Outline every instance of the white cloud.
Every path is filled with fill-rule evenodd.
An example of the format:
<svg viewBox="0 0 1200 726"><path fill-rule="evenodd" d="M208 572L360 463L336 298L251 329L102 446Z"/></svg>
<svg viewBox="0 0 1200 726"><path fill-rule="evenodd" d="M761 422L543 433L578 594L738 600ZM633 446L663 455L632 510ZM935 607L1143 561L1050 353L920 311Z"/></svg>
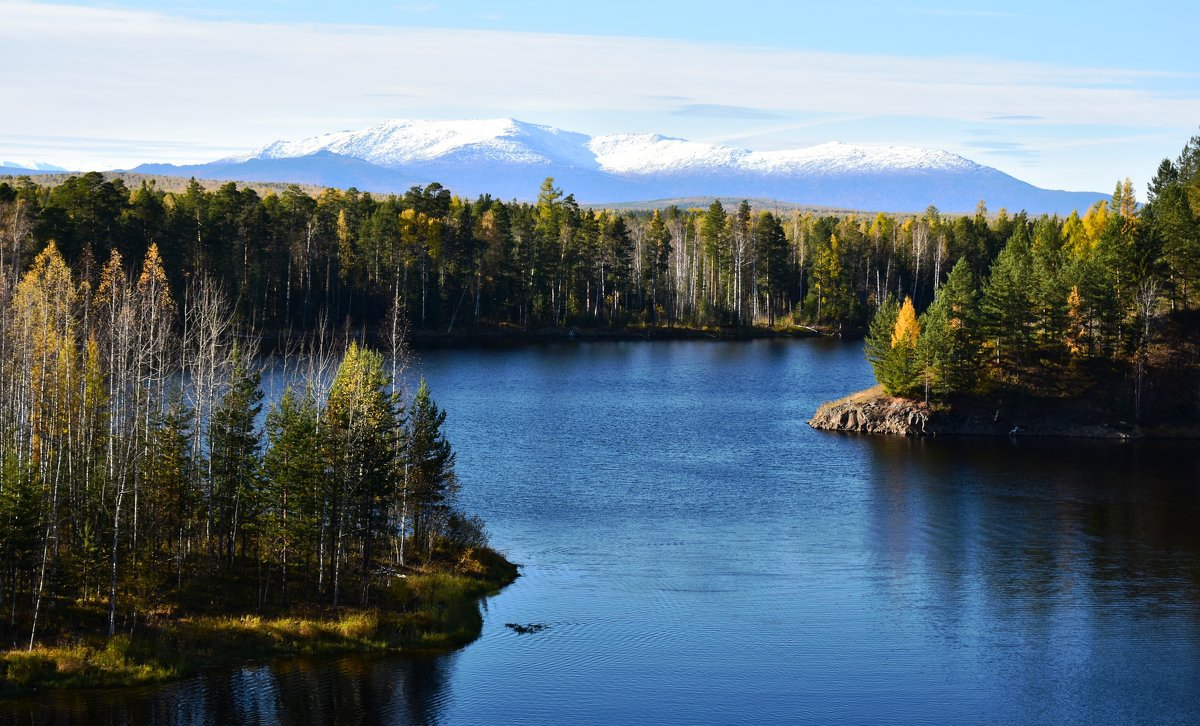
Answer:
<svg viewBox="0 0 1200 726"><path fill-rule="evenodd" d="M729 119L715 132L701 119L670 114L682 104L750 108L785 118L899 116L989 124L996 116L1037 116L1044 125L1098 125L1135 129L1191 129L1200 112L1200 95L1147 89L1178 82L1167 74L964 58L921 59L739 47L656 39L465 30L269 24L185 19L151 12L0 1L0 54L7 71L1 75L0 155L7 139L20 135L154 140L144 145L133 141L122 151L64 142L76 158L46 158L57 163L130 165L144 161L201 161L213 158L206 150L249 148L271 140L366 125L388 117L443 118L505 114L591 133L632 130L699 136L742 131ZM165 160L160 153L174 141L195 144L193 149L175 143L175 155ZM746 140L762 135L744 118ZM887 137L883 128L877 142L910 141ZM775 121L776 127L797 128L805 125ZM618 121L636 128L612 128Z"/></svg>

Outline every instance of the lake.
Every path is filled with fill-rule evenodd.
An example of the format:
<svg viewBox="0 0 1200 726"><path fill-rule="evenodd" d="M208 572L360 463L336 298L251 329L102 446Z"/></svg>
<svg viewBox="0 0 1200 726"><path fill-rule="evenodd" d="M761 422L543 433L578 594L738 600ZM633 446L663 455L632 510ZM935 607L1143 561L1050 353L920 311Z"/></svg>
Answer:
<svg viewBox="0 0 1200 726"><path fill-rule="evenodd" d="M448 414L447 431L457 451L463 506L487 520L493 546L524 566L522 578L486 603L483 636L460 651L440 656L292 659L214 671L162 687L64 694L0 704L0 717L17 722L174 723L772 723L1193 723L1200 718L1200 446L1195 442L1128 443L1051 440L900 440L815 432L804 423L819 403L864 387L872 381L859 344L828 340L617 342L420 351L417 367ZM545 624L542 632L518 634L506 623Z"/></svg>

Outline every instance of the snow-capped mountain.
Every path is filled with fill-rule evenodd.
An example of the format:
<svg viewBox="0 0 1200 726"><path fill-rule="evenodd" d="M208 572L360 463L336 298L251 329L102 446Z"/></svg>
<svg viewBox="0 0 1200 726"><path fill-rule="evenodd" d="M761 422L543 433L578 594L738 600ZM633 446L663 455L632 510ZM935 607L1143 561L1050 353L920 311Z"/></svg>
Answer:
<svg viewBox="0 0 1200 726"><path fill-rule="evenodd" d="M834 142L801 149L759 152L648 134L613 134L593 138L588 145L600 167L614 173L648 175L670 173L708 172L719 169L733 172L784 175L853 173L890 170L965 170L979 166L954 154L915 147L891 146L877 147L857 146Z"/></svg>
<svg viewBox="0 0 1200 726"><path fill-rule="evenodd" d="M0 162L0 174L19 174L57 172L68 171L62 167L47 163L35 161L14 161L4 160Z"/></svg>
<svg viewBox="0 0 1200 726"><path fill-rule="evenodd" d="M502 198L532 199L544 178L552 175L559 186L583 202L600 203L705 196L733 196L821 206L896 211L922 210L932 203L945 211L971 211L982 198L992 208L1026 209L1031 212L1066 212L1087 207L1104 194L1043 190L952 153L915 147L850 145L836 142L800 149L755 151L650 134L614 134L592 137L551 127L507 119L448 121L391 120L360 131L342 131L295 141L276 141L248 153L194 166L142 165L134 171L223 179L306 183L391 193L436 181L467 197L487 192Z"/></svg>
<svg viewBox="0 0 1200 726"><path fill-rule="evenodd" d="M500 119L445 122L391 120L361 131L342 131L296 141L276 141L245 155L233 157L224 161L240 161L304 157L322 151L326 151L397 169L414 164L431 162L453 156L471 156L478 159L504 163L533 164L569 162L583 166L594 165L594 160L586 148L589 138L585 135L504 118Z"/></svg>

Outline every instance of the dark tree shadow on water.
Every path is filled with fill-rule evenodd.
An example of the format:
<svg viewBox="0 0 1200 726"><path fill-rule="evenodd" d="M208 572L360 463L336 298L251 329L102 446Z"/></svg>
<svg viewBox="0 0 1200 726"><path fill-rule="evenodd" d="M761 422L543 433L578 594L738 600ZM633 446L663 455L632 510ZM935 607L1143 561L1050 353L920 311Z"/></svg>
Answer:
<svg viewBox="0 0 1200 726"><path fill-rule="evenodd" d="M178 683L152 687L54 693L0 703L0 722L31 725L81 723L118 726L133 726L235 724L430 724L440 722L449 697L448 689L454 654L438 656L353 656L285 659L259 664L249 664L235 670L213 670Z"/></svg>

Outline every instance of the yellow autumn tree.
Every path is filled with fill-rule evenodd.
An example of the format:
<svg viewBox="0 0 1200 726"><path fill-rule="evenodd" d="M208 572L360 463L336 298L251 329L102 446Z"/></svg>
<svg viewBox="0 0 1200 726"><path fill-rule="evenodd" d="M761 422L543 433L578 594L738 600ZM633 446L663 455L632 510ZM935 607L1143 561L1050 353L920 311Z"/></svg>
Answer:
<svg viewBox="0 0 1200 726"><path fill-rule="evenodd" d="M29 454L45 465L47 446L68 424L73 406L71 398L78 375L78 357L75 342L76 326L74 310L76 291L70 271L53 241L37 257L18 285L13 299L15 344L13 349L19 357L17 368L24 382Z"/></svg>
<svg viewBox="0 0 1200 726"><path fill-rule="evenodd" d="M877 380L888 395L909 395L915 392L919 382L919 371L917 345L920 335L920 327L911 299L906 297L902 305L889 296L881 304L871 322L865 341L865 353L873 368Z"/></svg>
<svg viewBox="0 0 1200 726"><path fill-rule="evenodd" d="M915 349L920 333L919 323L910 297L905 297L898 314L893 331L891 344L894 349L900 347Z"/></svg>

